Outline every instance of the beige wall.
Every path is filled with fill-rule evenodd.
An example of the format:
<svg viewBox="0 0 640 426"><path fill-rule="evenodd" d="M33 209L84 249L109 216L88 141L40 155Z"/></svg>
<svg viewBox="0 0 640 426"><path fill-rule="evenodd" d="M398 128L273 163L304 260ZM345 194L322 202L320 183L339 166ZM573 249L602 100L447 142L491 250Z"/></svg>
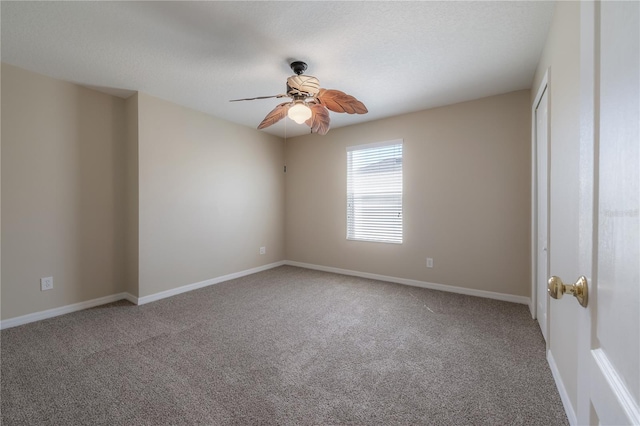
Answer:
<svg viewBox="0 0 640 426"><path fill-rule="evenodd" d="M139 207L138 203L139 191L138 166L138 94L136 93L125 100L125 153L125 188L126 206L125 225L125 244L124 248L125 262L124 289L130 294L137 297L139 296L138 288L139 284L138 276L139 272Z"/></svg>
<svg viewBox="0 0 640 426"><path fill-rule="evenodd" d="M139 297L284 260L284 155L282 139L139 93L125 100L2 64L2 206L2 319L7 319L127 291ZM41 293L39 278L53 275L55 289ZM265 255L258 254L261 246L268 248Z"/></svg>
<svg viewBox="0 0 640 426"><path fill-rule="evenodd" d="M141 93L124 100L3 64L2 131L2 318L14 317L126 291L140 297L287 259L423 281L524 296L529 294L529 220L530 198L529 91L522 91L334 130L324 137L313 135L283 141L277 137L240 126ZM345 146L401 138L405 141L405 243L394 245L345 241ZM40 292L39 277L54 275L55 290ZM434 257L435 268L425 268L425 257ZM267 255L259 255L258 247L267 246ZM286 151L288 171L281 172Z"/></svg>
<svg viewBox="0 0 640 426"><path fill-rule="evenodd" d="M578 2L557 2L551 27L532 87L533 97L540 84L545 72L549 69L550 173L550 233L549 250L550 256L549 275L556 275L567 280L574 279L575 271L564 269L578 264L578 247L574 243L579 240L577 220L579 201L579 173L578 164L580 132L580 103L580 55L580 7ZM573 328L556 325L574 323L581 308L571 297L553 301L548 306L548 317L552 325L550 329L549 344L573 407L577 401L577 334Z"/></svg>
<svg viewBox="0 0 640 426"><path fill-rule="evenodd" d="M2 318L9 318L122 292L124 258L121 248L124 232L124 197L123 162L124 100L3 64L2 65L2 255ZM41 292L39 279L53 275L55 289Z"/></svg>
<svg viewBox="0 0 640 426"><path fill-rule="evenodd" d="M235 124L140 93L138 98L139 114L139 296L144 297L158 292L279 261L284 259L284 181L283 164L284 156L282 139ZM267 246L267 255L259 255L260 246Z"/></svg>
<svg viewBox="0 0 640 426"><path fill-rule="evenodd" d="M2 118L2 112L1 101L0 103L0 224L2 222L1 216L2 207L1 209L2 191L1 189L2 185L2 180L1 178L2 174L2 170L1 163L2 165L1 154L1 141L2 127L1 125L2 121L1 116ZM2 291L1 293L2 285L2 281L1 266L2 262L1 257L1 248L2 244L0 243L0 319L2 319ZM2 72L2 68L0 65L0 99L2 98L1 93L1 86L2 88L1 80ZM0 241L2 240L2 226L0 225Z"/></svg>
<svg viewBox="0 0 640 426"><path fill-rule="evenodd" d="M309 135L286 141L286 241L287 259L295 261L436 283L522 296L530 295L530 90L526 90L333 130L325 136ZM404 139L404 241L403 245L350 241L346 241L346 146L395 139ZM425 268L426 257L434 258L434 269Z"/></svg>

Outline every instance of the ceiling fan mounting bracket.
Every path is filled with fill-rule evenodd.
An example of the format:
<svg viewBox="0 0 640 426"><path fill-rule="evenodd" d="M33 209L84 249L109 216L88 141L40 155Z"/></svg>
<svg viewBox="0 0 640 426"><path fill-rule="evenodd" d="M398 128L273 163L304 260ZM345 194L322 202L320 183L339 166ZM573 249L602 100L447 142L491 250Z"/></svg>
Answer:
<svg viewBox="0 0 640 426"><path fill-rule="evenodd" d="M305 72L307 68L307 64L305 62L299 61L295 61L290 64L291 68L296 75L300 75L304 73Z"/></svg>

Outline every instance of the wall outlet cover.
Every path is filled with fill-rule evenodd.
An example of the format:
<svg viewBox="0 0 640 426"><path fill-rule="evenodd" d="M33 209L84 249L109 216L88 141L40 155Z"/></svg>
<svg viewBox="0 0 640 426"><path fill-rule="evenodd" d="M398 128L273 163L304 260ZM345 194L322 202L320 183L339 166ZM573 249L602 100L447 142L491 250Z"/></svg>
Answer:
<svg viewBox="0 0 640 426"><path fill-rule="evenodd" d="M40 282L41 284L41 291L44 291L53 289L53 277L44 277L46 278L41 278Z"/></svg>

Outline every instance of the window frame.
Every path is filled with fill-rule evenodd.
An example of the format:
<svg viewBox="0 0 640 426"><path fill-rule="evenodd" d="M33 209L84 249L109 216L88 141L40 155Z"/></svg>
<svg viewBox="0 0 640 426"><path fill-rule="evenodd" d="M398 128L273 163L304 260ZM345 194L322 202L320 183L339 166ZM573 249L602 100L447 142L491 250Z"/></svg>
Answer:
<svg viewBox="0 0 640 426"><path fill-rule="evenodd" d="M404 240L404 143L403 138L385 141L349 146L346 147L347 178L346 193L346 240L353 241L395 244L403 244ZM399 221L387 220L390 227L385 228L384 223L374 223L374 226L360 232L361 235L357 235L356 225L354 221L356 220L354 211L357 207L357 202L354 201L354 194L360 194L359 199L363 197L366 191L355 192L351 186L355 184L351 181L355 177L363 178L354 174L353 165L353 152L393 146L399 146L400 148L400 177L399 182L393 182L392 178L388 181L391 187L395 184L399 183L399 203L397 203ZM385 198L393 200L393 193L387 193L383 196L381 191L377 197ZM390 155L381 155L379 161L398 157ZM376 177L380 179L380 175L386 171L382 169L376 173ZM369 194L375 197L377 193ZM370 235L363 236L362 233ZM380 232L375 234L378 229Z"/></svg>

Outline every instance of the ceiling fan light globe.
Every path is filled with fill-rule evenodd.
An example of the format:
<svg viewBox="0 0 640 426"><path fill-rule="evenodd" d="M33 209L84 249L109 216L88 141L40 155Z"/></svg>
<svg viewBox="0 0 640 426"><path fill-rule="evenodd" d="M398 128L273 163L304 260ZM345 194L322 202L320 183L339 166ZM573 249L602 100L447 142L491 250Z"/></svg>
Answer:
<svg viewBox="0 0 640 426"><path fill-rule="evenodd" d="M288 111L288 117L294 121L298 124L302 124L312 116L312 113L310 108L302 103L297 103L291 107Z"/></svg>

